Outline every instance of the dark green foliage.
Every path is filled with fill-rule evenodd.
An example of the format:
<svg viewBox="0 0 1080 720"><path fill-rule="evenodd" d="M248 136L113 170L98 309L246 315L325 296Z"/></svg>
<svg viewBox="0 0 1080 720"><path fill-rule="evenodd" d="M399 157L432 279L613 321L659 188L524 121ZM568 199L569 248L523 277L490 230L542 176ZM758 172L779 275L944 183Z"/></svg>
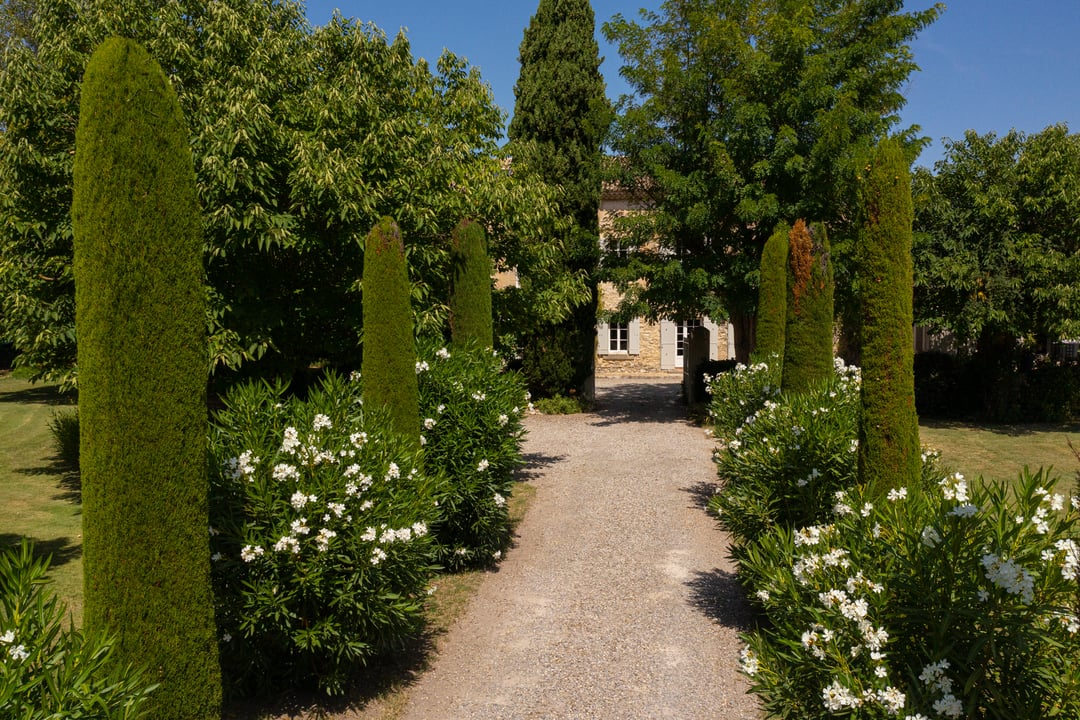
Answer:
<svg viewBox="0 0 1080 720"><path fill-rule="evenodd" d="M393 429L418 445L420 426L415 343L410 303L411 291L406 265L402 233L393 219L385 217L369 232L364 250L363 295L363 322L364 332L362 366L365 400L376 407L385 406Z"/></svg>
<svg viewBox="0 0 1080 720"><path fill-rule="evenodd" d="M855 253L860 303L862 310L862 414L859 431L859 478L873 496L895 487L914 485L920 473L920 447L914 397L912 320L912 202L909 166L899 142L887 139L877 147L862 179L862 233Z"/></svg>
<svg viewBox="0 0 1080 720"><path fill-rule="evenodd" d="M493 348L492 285L492 266L488 254L484 229L479 223L466 219L457 226L452 235L451 261L453 266L449 307L450 315L451 336L454 344L464 344L472 340L482 347Z"/></svg>
<svg viewBox="0 0 1080 720"><path fill-rule="evenodd" d="M0 551L0 632L3 659L0 663L0 717L23 720L52 720L56 718L93 718L97 720L132 720L153 690L138 670L128 666L119 666L113 660L113 641L101 635L84 633L70 626L70 617L50 586L48 577L49 559L35 557L33 548L24 538L21 545Z"/></svg>
<svg viewBox="0 0 1080 720"><path fill-rule="evenodd" d="M118 660L148 665L151 680L162 684L151 700L156 718L215 718L220 714L221 687L210 575L206 462L207 415L205 398L207 370L206 301L203 279L201 228L192 161L180 108L165 74L136 42L113 37L98 47L86 68L77 133L72 214L75 240L76 322L80 379L81 468L83 492L86 629L116 634Z"/></svg>
<svg viewBox="0 0 1080 720"><path fill-rule="evenodd" d="M78 409L55 411L48 425L53 438L55 455L66 472L77 473L79 469L79 423Z"/></svg>
<svg viewBox="0 0 1080 720"><path fill-rule="evenodd" d="M766 242L761 256L760 267L754 359L766 360L771 354L783 358L785 339L785 328L787 321L787 280L788 236L790 229L786 223L780 223Z"/></svg>
<svg viewBox="0 0 1080 720"><path fill-rule="evenodd" d="M559 206L569 225L559 238L565 251L564 265L569 272L583 274L588 288L588 299L573 310L570 318L553 328L540 328L535 335L524 338L524 361L532 389L545 396L581 389L594 372L597 298L596 274L599 262L599 238L598 215L601 187L601 147L610 118L595 34L595 18L589 0L542 0L525 33L520 49L521 72L515 88L515 111L507 133L512 143L531 145L532 151L528 155L539 177L549 184L562 186L565 191ZM540 352L559 354L559 361L550 364ZM570 374L563 372L563 364L570 363Z"/></svg>
<svg viewBox="0 0 1080 720"><path fill-rule="evenodd" d="M790 231L788 245L786 322L781 387L784 392L800 392L831 376L833 369L833 304L834 284L829 243L824 226L817 222L808 228L803 220L798 220Z"/></svg>
<svg viewBox="0 0 1080 720"><path fill-rule="evenodd" d="M228 690L238 695L294 688L318 689L336 695L354 686L358 670L377 655L399 649L415 636L423 623L423 599L432 576L433 542L428 531L440 510L435 501L437 477L419 472L420 452L405 436L392 430L382 409L360 403L364 388L332 372L315 383L304 400L289 396L284 385L250 381L229 390L212 426L211 463L214 576L222 638L222 662Z"/></svg>

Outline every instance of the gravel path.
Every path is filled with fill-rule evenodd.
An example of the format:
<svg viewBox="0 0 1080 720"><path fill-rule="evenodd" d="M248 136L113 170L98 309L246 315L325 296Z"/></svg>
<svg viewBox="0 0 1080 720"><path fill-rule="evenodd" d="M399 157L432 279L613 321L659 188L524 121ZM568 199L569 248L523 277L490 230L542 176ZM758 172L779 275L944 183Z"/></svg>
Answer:
<svg viewBox="0 0 1080 720"><path fill-rule="evenodd" d="M404 720L553 719L723 718L729 720L759 718L761 713L736 669L741 645L736 635L748 619L726 552L726 538L702 507L716 479L709 438L685 420L677 383L666 380L599 380L597 413L570 416L533 416L527 419L527 478L538 492L518 530L517 542L496 572L488 574L466 613L441 642L439 655L410 691Z"/></svg>

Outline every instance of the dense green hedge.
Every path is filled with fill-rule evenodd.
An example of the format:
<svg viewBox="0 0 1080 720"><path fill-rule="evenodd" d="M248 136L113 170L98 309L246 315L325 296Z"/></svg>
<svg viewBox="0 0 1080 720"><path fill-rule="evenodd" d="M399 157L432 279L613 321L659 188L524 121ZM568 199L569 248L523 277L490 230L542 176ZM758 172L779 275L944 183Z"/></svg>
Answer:
<svg viewBox="0 0 1080 720"><path fill-rule="evenodd" d="M377 407L386 407L392 427L399 433L419 444L419 408L415 345L411 304L411 292L404 253L404 243L400 229L391 218L385 217L368 234L364 250L363 299L364 330L362 364L366 401Z"/></svg>
<svg viewBox="0 0 1080 720"><path fill-rule="evenodd" d="M830 377L833 371L833 348L834 284L830 250L825 228L819 222L809 226L799 219L790 230L788 241L786 322L784 333L782 378L781 385L784 392L802 392Z"/></svg>
<svg viewBox="0 0 1080 720"><path fill-rule="evenodd" d="M451 292L449 305L450 313L451 338L455 344L465 344L471 341L488 348L493 348L492 281L492 265L488 255L485 234L482 226L475 221L463 220L453 231L451 258L452 265Z"/></svg>
<svg viewBox="0 0 1080 720"><path fill-rule="evenodd" d="M136 42L116 38L105 41L94 53L85 71L76 141L73 216L80 404L84 538L85 622L88 631L116 634L118 660L149 666L149 678L162 684L150 701L154 718L217 718L220 712L221 687L210 577L206 461L206 383L208 367L201 228L192 161L180 107L163 71Z"/></svg>
<svg viewBox="0 0 1080 720"><path fill-rule="evenodd" d="M912 202L909 166L902 149L897 141L885 140L875 149L861 186L862 228L856 250L856 270L861 311L862 402L863 406L859 437L859 466L861 482L871 488L871 494L893 487L912 484L920 472L920 447L914 393L912 326L913 320Z"/></svg>
<svg viewBox="0 0 1080 720"><path fill-rule="evenodd" d="M760 275L755 340L754 360L765 360L774 354L778 357L783 357L787 319L788 271L788 238L791 228L785 223L780 223L766 242L761 257L759 268Z"/></svg>

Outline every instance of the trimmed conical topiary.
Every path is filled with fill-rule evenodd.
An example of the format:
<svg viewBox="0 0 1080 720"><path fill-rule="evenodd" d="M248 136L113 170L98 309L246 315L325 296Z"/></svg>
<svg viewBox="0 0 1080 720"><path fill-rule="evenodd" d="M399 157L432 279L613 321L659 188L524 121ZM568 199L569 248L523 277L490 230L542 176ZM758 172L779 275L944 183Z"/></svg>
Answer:
<svg viewBox="0 0 1080 720"><path fill-rule="evenodd" d="M756 360L767 361L770 357L783 358L787 315L788 236L791 228L785 223L780 223L767 241L762 252L759 268L760 274L754 356Z"/></svg>
<svg viewBox="0 0 1080 720"><path fill-rule="evenodd" d="M858 468L860 481L878 496L895 487L912 485L919 479L921 463L918 424L914 399L912 313L913 293L912 228L913 207L908 163L899 144L893 140L885 140L874 151L861 187L862 229L855 255L859 298L861 307L862 409L859 432Z"/></svg>
<svg viewBox="0 0 1080 720"><path fill-rule="evenodd" d="M85 625L88 631L105 631L118 636L117 661L145 666L160 687L151 697L150 718L220 718L221 685L211 583L206 462L207 424L206 387L208 367L201 231L193 165L181 110L165 74L139 44L114 37L101 44L85 68L76 141L72 211L80 403Z"/></svg>
<svg viewBox="0 0 1080 720"><path fill-rule="evenodd" d="M399 433L419 445L420 427L416 352L411 305L411 290L407 272L402 234L394 220L385 216L373 228L367 237L364 251L363 288L363 338L362 373L365 402L388 410L392 427Z"/></svg>
<svg viewBox="0 0 1080 720"><path fill-rule="evenodd" d="M475 342L484 347L493 348L492 288L491 267L484 230L480 224L466 219L457 226L452 235L451 259L452 265L451 290L449 306L450 316L451 338L454 343Z"/></svg>
<svg viewBox="0 0 1080 720"><path fill-rule="evenodd" d="M834 284L829 245L824 225L816 223L809 228L803 220L797 220L788 235L788 286L782 379L781 386L783 392L801 392L814 383L828 378L833 371L833 350Z"/></svg>

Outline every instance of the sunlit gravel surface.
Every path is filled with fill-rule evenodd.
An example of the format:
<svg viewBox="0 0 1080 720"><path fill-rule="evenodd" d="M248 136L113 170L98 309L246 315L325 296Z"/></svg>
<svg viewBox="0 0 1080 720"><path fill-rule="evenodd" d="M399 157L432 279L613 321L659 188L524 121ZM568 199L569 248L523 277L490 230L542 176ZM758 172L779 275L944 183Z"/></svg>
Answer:
<svg viewBox="0 0 1080 720"><path fill-rule="evenodd" d="M600 380L596 413L571 416L529 416L525 449L528 465L522 476L539 489L524 521L518 526L516 544L495 572L488 574L465 616L450 630L433 665L410 691L404 720L544 718L621 719L685 718L754 719L762 716L737 669L741 644L737 636L749 619L727 555L726 538L703 508L717 478L710 455L713 444L701 429L686 422L678 384L667 379Z"/></svg>

